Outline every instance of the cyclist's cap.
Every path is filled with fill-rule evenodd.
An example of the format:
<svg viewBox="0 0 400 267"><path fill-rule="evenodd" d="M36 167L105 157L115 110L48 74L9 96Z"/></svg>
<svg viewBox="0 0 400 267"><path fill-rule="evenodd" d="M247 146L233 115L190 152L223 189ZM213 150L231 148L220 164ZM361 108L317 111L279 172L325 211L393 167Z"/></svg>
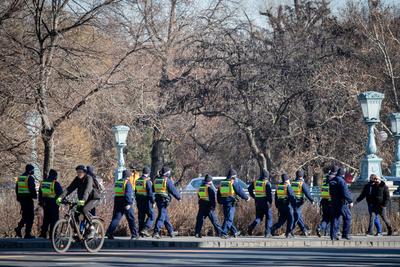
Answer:
<svg viewBox="0 0 400 267"><path fill-rule="evenodd" d="M86 174L87 171L86 167L83 165L79 165L76 167L76 171L84 171Z"/></svg>

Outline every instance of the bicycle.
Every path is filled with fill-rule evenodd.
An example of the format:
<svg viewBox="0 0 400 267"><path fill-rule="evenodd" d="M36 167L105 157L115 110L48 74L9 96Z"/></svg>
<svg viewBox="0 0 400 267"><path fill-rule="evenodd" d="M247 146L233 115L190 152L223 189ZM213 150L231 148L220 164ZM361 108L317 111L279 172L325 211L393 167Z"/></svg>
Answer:
<svg viewBox="0 0 400 267"><path fill-rule="evenodd" d="M53 228L51 242L52 240L52 245L56 252L61 253L65 253L70 247L73 242L83 242L85 247L88 252L95 253L99 251L102 247L104 243L105 233L103 222L101 218L95 216L91 218L92 224L95 230L94 238L87 238L86 236L89 230L89 223L85 220L79 222L79 216L76 216L77 213L81 213L76 209L78 208L77 204L69 201L64 201L61 203L68 206L68 211L63 219L58 220Z"/></svg>

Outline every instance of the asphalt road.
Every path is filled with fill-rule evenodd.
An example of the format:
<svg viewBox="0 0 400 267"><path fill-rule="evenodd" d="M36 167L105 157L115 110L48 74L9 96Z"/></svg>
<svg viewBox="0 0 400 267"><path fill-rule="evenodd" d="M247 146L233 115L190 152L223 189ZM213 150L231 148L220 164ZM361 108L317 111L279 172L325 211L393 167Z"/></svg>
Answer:
<svg viewBox="0 0 400 267"><path fill-rule="evenodd" d="M382 249L368 248L364 249L336 248L323 248L319 249L307 248L298 249L292 248L286 248L280 249L275 249L164 249L104 250L97 254L89 254L81 250L74 250L64 254L57 254L53 252L23 251L25 252L13 251L0 251L0 266L83 266L87 267L92 266L206 266L219 266L223 265L238 266L322 266L326 267L331 266L400 266L400 249Z"/></svg>

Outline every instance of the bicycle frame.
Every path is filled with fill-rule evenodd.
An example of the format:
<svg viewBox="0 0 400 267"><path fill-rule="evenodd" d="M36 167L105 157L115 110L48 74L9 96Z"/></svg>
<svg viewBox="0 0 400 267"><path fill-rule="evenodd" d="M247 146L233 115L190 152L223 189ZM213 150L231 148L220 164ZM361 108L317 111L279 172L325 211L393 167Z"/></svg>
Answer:
<svg viewBox="0 0 400 267"><path fill-rule="evenodd" d="M71 202L68 213L63 217L68 221L68 224L70 224L74 232L74 234L76 234L80 242L81 241L85 238L84 237L79 228L80 227L79 222L77 222L75 217L76 209L76 203L72 203Z"/></svg>

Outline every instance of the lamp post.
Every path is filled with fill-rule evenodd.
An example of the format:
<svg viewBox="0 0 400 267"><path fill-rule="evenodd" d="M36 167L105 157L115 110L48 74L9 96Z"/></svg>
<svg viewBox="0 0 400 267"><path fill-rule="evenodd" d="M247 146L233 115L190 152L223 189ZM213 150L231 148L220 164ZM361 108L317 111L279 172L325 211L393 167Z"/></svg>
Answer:
<svg viewBox="0 0 400 267"><path fill-rule="evenodd" d="M389 117L390 119L391 126L391 130L393 135L396 140L395 156L394 157L393 163L391 169L391 176L398 177L400 177L400 113L391 113Z"/></svg>
<svg viewBox="0 0 400 267"><path fill-rule="evenodd" d="M376 155L377 149L374 132L376 123L380 122L379 115L384 94L378 92L372 91L367 91L369 92L364 92L358 95L358 100L361 106L362 110L364 123L368 126L368 141L366 147L366 154L361 163L361 172L360 176L357 180L357 182L362 183L367 183L371 174L375 174L382 177L382 170L381 165L382 159Z"/></svg>
<svg viewBox="0 0 400 267"><path fill-rule="evenodd" d="M36 179L42 179L41 172L38 161L37 144L37 136L39 135L41 123L41 118L38 112L34 111L30 112L27 112L26 117L26 121L25 121L28 132L28 134L31 140L31 162L35 169L35 175Z"/></svg>
<svg viewBox="0 0 400 267"><path fill-rule="evenodd" d="M130 129L128 126L118 125L120 126L116 126L112 127L112 130L115 137L117 150L118 166L113 179L117 180L122 178L122 173L126 168L125 169L124 155L123 150L126 145L126 141L128 133Z"/></svg>

